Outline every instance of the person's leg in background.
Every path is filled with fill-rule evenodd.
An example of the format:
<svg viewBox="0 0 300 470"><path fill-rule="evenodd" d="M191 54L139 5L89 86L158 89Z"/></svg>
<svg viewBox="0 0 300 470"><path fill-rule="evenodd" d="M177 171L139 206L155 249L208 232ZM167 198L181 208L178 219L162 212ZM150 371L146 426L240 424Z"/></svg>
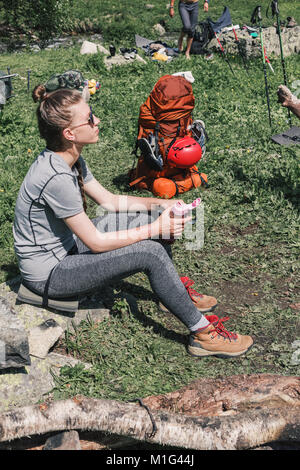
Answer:
<svg viewBox="0 0 300 470"><path fill-rule="evenodd" d="M188 59L190 58L190 51L196 26L198 21L198 17L199 7L198 2L193 3L191 4L187 4L180 2L178 7L183 26L181 34L179 39L178 46L179 50L183 50L182 44L184 36L187 35L187 46L185 54Z"/></svg>
<svg viewBox="0 0 300 470"><path fill-rule="evenodd" d="M190 58L190 52L193 40L193 38L198 21L199 6L198 2L197 2L187 6L191 7L190 8L189 15L190 13L190 18L191 28L189 32L188 32L186 53L185 54L187 58Z"/></svg>

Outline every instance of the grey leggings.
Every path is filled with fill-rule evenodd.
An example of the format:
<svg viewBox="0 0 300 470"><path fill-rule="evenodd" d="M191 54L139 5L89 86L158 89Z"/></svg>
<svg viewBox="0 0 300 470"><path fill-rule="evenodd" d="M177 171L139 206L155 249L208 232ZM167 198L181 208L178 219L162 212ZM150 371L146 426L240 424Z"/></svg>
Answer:
<svg viewBox="0 0 300 470"><path fill-rule="evenodd" d="M178 5L179 12L183 25L182 32L183 32L188 35L189 38L193 37L198 20L198 15L199 7L198 2L188 4L181 2L179 2L179 7Z"/></svg>
<svg viewBox="0 0 300 470"><path fill-rule="evenodd" d="M97 290L117 281L139 272L144 272L148 276L153 291L164 305L191 330L195 330L201 327L205 319L199 310L195 307L177 273L170 257L170 247L155 240L146 240L114 250L100 253L92 253L78 238L77 243L78 253L67 256L54 267L50 278L48 294L48 298L65 298ZM137 215L109 213L92 220L101 232L117 231L128 227L137 226ZM47 281L26 281L26 285L34 291L42 295ZM139 214L138 225L144 225L148 223L149 219L147 214Z"/></svg>

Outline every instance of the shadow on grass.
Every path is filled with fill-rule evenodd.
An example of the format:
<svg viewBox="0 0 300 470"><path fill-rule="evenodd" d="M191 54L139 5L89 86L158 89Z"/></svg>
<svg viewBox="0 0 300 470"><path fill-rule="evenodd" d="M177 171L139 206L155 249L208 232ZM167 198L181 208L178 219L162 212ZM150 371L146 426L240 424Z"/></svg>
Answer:
<svg viewBox="0 0 300 470"><path fill-rule="evenodd" d="M139 308L135 296L137 296L139 300L149 300L154 302L158 300L156 296L150 291L142 287L131 284L127 282L118 282L118 287L122 289L122 293L117 294L113 294L111 290L102 291L102 299L108 309L112 309L117 299L121 297L126 299L130 307L132 314L145 328L150 327L154 333L166 339L185 345L187 344L187 335L185 335L169 329L163 326L142 312ZM120 313L111 312L112 315L120 316ZM163 315L169 315L173 318L176 318L170 313L166 313Z"/></svg>
<svg viewBox="0 0 300 470"><path fill-rule="evenodd" d="M281 195L292 204L297 211L300 212L300 206L299 202L300 190L299 185L294 189L295 182L290 174L288 174L283 177L279 170L275 169L271 178L257 176L259 177L255 183L256 188L267 188L278 195ZM241 166L237 166L232 168L235 178L240 181L244 183L249 183L250 186L255 185L253 181L250 176L246 174ZM244 202L249 202L246 198Z"/></svg>
<svg viewBox="0 0 300 470"><path fill-rule="evenodd" d="M129 187L129 182L130 182L129 178L128 173L124 173L126 174L121 174L114 177L112 181L113 183L120 191L130 193L137 188L134 187L134 188Z"/></svg>
<svg viewBox="0 0 300 470"><path fill-rule="evenodd" d="M6 282L11 280L20 274L17 264L13 263L8 263L10 264L2 264L0 267L0 271L4 273L4 278L3 282Z"/></svg>

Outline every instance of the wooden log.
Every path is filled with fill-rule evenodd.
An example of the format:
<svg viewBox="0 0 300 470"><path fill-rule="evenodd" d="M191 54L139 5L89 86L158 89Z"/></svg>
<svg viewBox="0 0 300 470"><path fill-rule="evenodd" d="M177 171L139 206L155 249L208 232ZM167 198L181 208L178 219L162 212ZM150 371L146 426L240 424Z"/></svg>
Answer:
<svg viewBox="0 0 300 470"><path fill-rule="evenodd" d="M26 436L41 434L55 431L72 430L80 430L103 431L114 434L130 436L138 440L165 445L198 450L227 450L246 449L279 440L285 440L300 441L300 409L287 407L269 410L262 409L245 411L232 416L212 417L196 417L158 411L153 411L152 415L157 428L156 433L151 437L153 425L146 409L138 404L81 397L76 398L20 408L0 415L0 442L8 441Z"/></svg>
<svg viewBox="0 0 300 470"><path fill-rule="evenodd" d="M280 408L285 406L292 407L300 407L300 377L294 376L281 376L273 374L254 374L248 375L245 374L219 378L205 378L199 379L180 389L167 394L147 397L142 401L152 409L170 412L181 413L191 416L218 416L231 415L252 409L259 408L265 408L270 410L274 408Z"/></svg>

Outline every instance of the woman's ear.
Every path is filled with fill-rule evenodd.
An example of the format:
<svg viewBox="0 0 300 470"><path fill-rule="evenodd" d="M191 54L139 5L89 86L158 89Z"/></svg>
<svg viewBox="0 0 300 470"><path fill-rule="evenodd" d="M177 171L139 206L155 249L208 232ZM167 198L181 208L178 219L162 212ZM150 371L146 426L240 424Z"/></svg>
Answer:
<svg viewBox="0 0 300 470"><path fill-rule="evenodd" d="M75 139L75 137L71 129L69 128L65 128L64 130L63 128L62 135L66 140L70 141L74 141Z"/></svg>

